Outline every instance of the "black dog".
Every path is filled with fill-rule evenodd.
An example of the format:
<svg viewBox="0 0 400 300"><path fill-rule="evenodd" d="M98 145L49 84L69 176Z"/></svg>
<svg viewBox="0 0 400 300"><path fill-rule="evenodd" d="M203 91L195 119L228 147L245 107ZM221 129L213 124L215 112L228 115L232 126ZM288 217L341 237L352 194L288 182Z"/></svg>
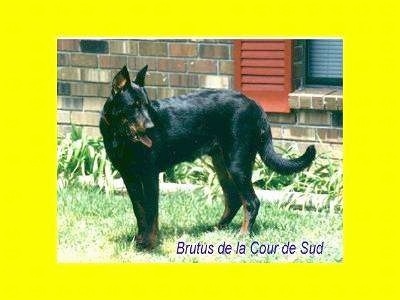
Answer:
<svg viewBox="0 0 400 300"><path fill-rule="evenodd" d="M113 80L111 95L104 105L100 127L107 153L111 161L121 174L132 202L138 225L138 232L135 238L137 245L144 248L152 248L156 244L158 229L158 221L159 173L180 162L194 159L205 154L210 155L223 191L225 200L225 209L217 227L221 228L227 225L233 218L241 206L243 206L244 218L241 229L242 233L249 233L255 221L260 203L255 194L251 183L252 170L256 154L259 153L265 164L278 173L287 174L298 172L310 166L315 157L316 152L314 146L310 146L301 157L291 160L284 159L274 151L270 127L264 112L254 101L237 92L226 90L203 90L186 95L150 102L144 87L147 65L137 75L136 79L131 82L127 68L123 67Z"/></svg>

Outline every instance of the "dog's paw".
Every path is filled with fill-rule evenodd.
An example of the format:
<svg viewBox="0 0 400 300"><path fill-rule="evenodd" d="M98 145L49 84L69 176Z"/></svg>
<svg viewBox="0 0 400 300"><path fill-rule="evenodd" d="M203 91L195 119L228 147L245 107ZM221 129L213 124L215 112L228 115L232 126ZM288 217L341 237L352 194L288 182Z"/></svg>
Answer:
<svg viewBox="0 0 400 300"><path fill-rule="evenodd" d="M155 239L147 238L142 236L140 239L136 239L135 237L136 248L141 251L148 251L153 249L157 246L157 242Z"/></svg>

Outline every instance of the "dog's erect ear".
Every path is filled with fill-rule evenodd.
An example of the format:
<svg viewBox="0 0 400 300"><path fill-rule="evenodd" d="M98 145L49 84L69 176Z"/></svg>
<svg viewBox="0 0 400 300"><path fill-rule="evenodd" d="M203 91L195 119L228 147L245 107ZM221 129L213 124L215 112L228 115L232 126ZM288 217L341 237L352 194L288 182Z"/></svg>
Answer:
<svg viewBox="0 0 400 300"><path fill-rule="evenodd" d="M148 65L145 65L137 74L136 79L135 77L134 83L141 87L144 87L145 82L145 78L148 67Z"/></svg>
<svg viewBox="0 0 400 300"><path fill-rule="evenodd" d="M119 92L129 85L130 85L130 79L128 70L126 66L124 66L115 76L112 83L112 89L113 87L112 93L115 94Z"/></svg>

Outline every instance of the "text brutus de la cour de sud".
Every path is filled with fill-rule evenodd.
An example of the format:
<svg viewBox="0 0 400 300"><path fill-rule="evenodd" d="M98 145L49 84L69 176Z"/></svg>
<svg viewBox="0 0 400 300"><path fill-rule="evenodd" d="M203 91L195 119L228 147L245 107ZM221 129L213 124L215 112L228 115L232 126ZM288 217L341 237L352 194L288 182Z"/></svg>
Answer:
<svg viewBox="0 0 400 300"><path fill-rule="evenodd" d="M231 244L224 241L216 244L210 243L189 243L182 241L178 241L176 247L176 254L181 255L211 255L215 254L224 255L230 255L235 254L244 255L248 254L255 255L273 255L277 254L290 255L301 253L303 255L319 255L323 253L324 249L324 242L314 243L307 241L303 241L297 244L290 242L280 244L278 243L266 243L257 241L253 241L247 244L239 241Z"/></svg>

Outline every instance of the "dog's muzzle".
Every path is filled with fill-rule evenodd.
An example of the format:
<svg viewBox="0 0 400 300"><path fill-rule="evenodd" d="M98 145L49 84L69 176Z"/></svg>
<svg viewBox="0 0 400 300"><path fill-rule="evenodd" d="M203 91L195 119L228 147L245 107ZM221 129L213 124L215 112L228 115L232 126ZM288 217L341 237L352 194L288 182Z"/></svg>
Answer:
<svg viewBox="0 0 400 300"><path fill-rule="evenodd" d="M131 140L134 142L140 142L149 148L153 147L152 146L152 140L146 135L145 131L141 131L137 130L136 126L132 124L133 125L129 125L129 129L131 134Z"/></svg>

